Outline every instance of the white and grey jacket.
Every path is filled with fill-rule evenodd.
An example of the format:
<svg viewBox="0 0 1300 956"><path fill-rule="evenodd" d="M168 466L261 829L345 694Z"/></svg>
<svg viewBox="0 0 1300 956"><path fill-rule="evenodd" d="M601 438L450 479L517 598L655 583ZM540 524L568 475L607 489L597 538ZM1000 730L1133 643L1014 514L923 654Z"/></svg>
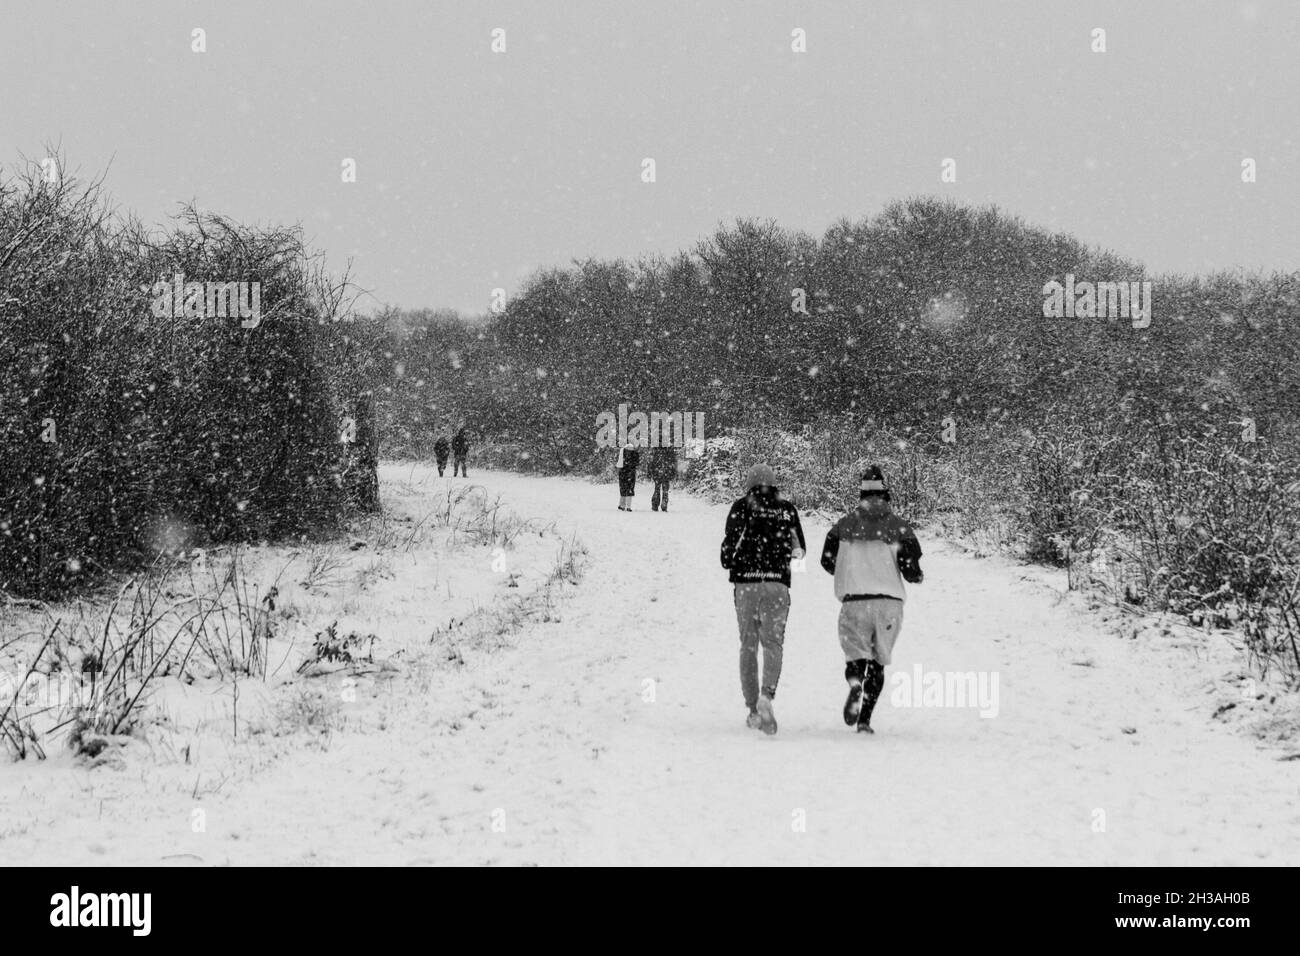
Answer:
<svg viewBox="0 0 1300 956"><path fill-rule="evenodd" d="M889 597L904 600L906 596L903 580L918 584L923 579L920 565L921 547L911 526L892 511L887 501L875 497L862 499L857 508L840 518L827 534L821 558L821 566L835 577L835 595L841 601L880 597Z"/></svg>

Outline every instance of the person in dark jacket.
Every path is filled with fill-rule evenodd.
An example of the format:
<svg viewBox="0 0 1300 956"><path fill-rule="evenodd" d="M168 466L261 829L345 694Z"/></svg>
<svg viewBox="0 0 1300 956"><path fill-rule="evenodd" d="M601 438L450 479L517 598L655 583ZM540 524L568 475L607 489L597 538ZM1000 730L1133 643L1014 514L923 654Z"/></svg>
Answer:
<svg viewBox="0 0 1300 956"><path fill-rule="evenodd" d="M734 502L728 514L721 550L721 565L730 572L740 636L740 675L742 695L748 710L747 725L773 735L777 730L773 702L782 667L784 633L790 605L790 561L804 555L807 548L797 509L791 502L778 497L776 476L766 464L754 466L747 475L745 496ZM761 686L759 680L758 651L761 644L763 653Z"/></svg>
<svg viewBox="0 0 1300 956"><path fill-rule="evenodd" d="M844 722L862 732L874 733L869 722L884 685L884 672L901 629L905 592L903 581L919 583L924 579L919 562L923 551L910 524L892 512L889 493L880 467L872 466L861 476L859 505L837 521L827 534L820 565L835 576L835 595L842 603L838 626L839 639L846 659L845 677L850 686L843 713Z"/></svg>
<svg viewBox="0 0 1300 956"><path fill-rule="evenodd" d="M439 476L443 476L448 459L450 447L450 444L445 434L436 440L434 447L434 452Z"/></svg>
<svg viewBox="0 0 1300 956"><path fill-rule="evenodd" d="M630 443L624 445L620 450L616 464L618 477L619 491L619 510L631 512L631 500L635 493L636 473L640 458L640 452Z"/></svg>
<svg viewBox="0 0 1300 956"><path fill-rule="evenodd" d="M458 469L462 477L467 477L467 459L469 447L469 442L466 432L466 427L461 427L451 441L451 447L454 458L453 465L453 478L457 475Z"/></svg>
<svg viewBox="0 0 1300 956"><path fill-rule="evenodd" d="M649 474L654 483L654 490L651 500L652 510L667 512L670 481L677 475L677 453L673 447L657 447L650 453Z"/></svg>

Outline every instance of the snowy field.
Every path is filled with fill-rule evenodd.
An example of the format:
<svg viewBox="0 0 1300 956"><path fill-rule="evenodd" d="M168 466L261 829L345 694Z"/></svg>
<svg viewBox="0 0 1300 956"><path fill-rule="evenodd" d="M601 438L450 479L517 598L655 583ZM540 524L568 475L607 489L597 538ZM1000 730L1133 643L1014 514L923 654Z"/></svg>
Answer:
<svg viewBox="0 0 1300 956"><path fill-rule="evenodd" d="M246 724L232 743L229 692L162 685L145 736L93 768L65 753L0 766L0 864L417 864L982 864L1195 865L1300 863L1300 763L1283 744L1260 740L1268 720L1236 681L1241 662L1222 638L1088 608L1052 573L999 558L981 558L922 535L926 582L913 587L873 738L851 733L840 720L844 689L831 580L812 560L794 578L775 738L746 729L738 685L736 622L718 552L726 508L674 492L671 513L650 513L645 487L632 514L618 512L615 489L578 480L475 471L472 481L539 528L502 554L487 546L400 552L357 582L373 548L347 551L337 587L294 596L294 617L311 631L331 622L377 635L373 664L348 681L345 670L246 687ZM996 708L901 706L893 675L924 671L997 675ZM416 517L445 501L448 483L423 466L387 465L380 471L387 508ZM575 535L588 552L580 583L547 585L558 555ZM285 733L284 710L311 695L326 716ZM804 525L815 558L827 524L809 516Z"/></svg>

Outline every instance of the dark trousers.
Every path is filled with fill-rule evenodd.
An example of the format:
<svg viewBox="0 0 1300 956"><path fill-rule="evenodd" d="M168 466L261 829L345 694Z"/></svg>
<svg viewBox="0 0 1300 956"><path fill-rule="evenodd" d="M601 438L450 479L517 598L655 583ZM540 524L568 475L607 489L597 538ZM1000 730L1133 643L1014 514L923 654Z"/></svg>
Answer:
<svg viewBox="0 0 1300 956"><path fill-rule="evenodd" d="M734 584L734 598L740 637L739 671L743 698L747 707L753 710L761 691L773 698L782 671L784 634L790 607L789 588L779 582L756 582ZM762 647L762 684L759 679L759 651Z"/></svg>
<svg viewBox="0 0 1300 956"><path fill-rule="evenodd" d="M458 469L462 477L467 477L467 470L466 463L467 459L465 457L457 456L453 462L453 478L457 475Z"/></svg>
<svg viewBox="0 0 1300 956"><path fill-rule="evenodd" d="M661 506L665 512L668 508L668 501L670 480L666 479L654 479L654 489L651 501L652 510L659 510Z"/></svg>
<svg viewBox="0 0 1300 956"><path fill-rule="evenodd" d="M436 463L439 476L443 476L447 462L447 458L438 458Z"/></svg>

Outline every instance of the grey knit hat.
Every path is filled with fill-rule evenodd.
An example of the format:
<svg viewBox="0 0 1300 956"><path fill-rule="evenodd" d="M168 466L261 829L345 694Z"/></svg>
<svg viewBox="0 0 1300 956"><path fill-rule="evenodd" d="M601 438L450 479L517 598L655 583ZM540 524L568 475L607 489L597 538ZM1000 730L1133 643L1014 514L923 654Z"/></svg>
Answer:
<svg viewBox="0 0 1300 956"><path fill-rule="evenodd" d="M768 464L756 464L750 468L746 479L745 488L746 493L759 486L777 487L777 479L774 471Z"/></svg>

